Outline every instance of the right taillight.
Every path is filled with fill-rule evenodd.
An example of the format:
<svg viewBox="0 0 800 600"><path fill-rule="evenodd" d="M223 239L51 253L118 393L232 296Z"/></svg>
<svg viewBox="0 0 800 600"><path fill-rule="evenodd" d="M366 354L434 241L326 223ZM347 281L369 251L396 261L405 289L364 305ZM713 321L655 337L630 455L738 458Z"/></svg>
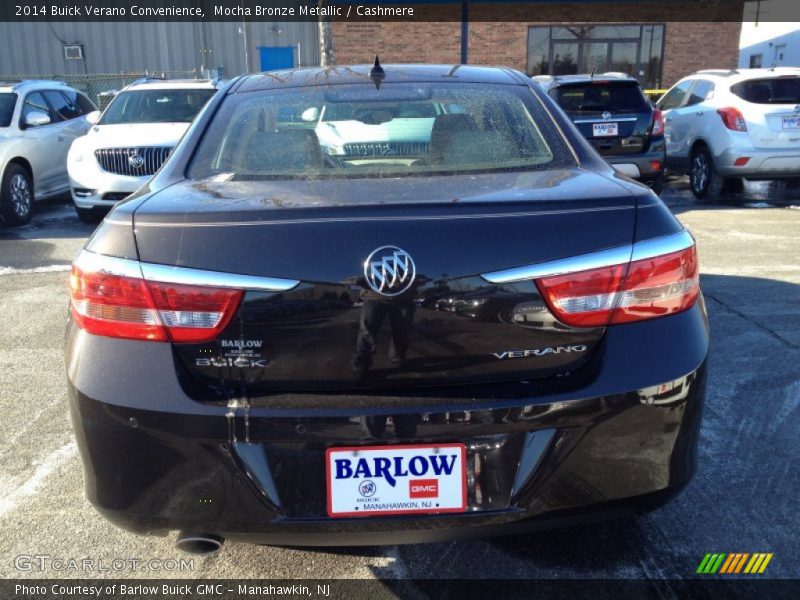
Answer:
<svg viewBox="0 0 800 600"><path fill-rule="evenodd" d="M73 266L70 282L71 292L71 310L76 324L89 333L104 336L140 340L184 342L201 342L215 339L227 325L239 306L243 293L239 290L149 281L135 276L127 276L100 271L83 270L77 266Z"/></svg>
<svg viewBox="0 0 800 600"><path fill-rule="evenodd" d="M747 127L746 122L741 112L738 109L731 107L719 109L716 111L720 116L726 128L734 131L747 132Z"/></svg>
<svg viewBox="0 0 800 600"><path fill-rule="evenodd" d="M560 321L573 327L596 327L655 318L687 310L694 304L699 292L699 271L695 245L685 249L653 257L635 260L628 265L617 265L562 275L541 278L536 281L539 290L551 310Z"/></svg>

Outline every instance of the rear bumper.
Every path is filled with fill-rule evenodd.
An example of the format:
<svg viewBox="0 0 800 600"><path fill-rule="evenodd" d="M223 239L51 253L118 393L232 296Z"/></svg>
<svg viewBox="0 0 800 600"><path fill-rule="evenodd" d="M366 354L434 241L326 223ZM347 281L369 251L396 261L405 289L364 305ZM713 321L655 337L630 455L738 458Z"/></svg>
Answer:
<svg viewBox="0 0 800 600"><path fill-rule="evenodd" d="M655 140L651 142L647 152L637 154L623 155L611 155L603 157L610 165L627 176L643 181L647 181L655 179L663 175L666 156L663 138L659 140ZM656 162L660 164L660 168L652 168Z"/></svg>
<svg viewBox="0 0 800 600"><path fill-rule="evenodd" d="M743 148L729 148L715 158L715 167L720 174L726 177L744 177L754 179L762 178L767 179L793 177L800 177L800 148L790 149L765 149ZM748 162L742 166L735 166L734 162L741 157L749 157Z"/></svg>
<svg viewBox="0 0 800 600"><path fill-rule="evenodd" d="M290 399L276 400L276 408L243 408L240 401L226 406L197 403L186 396L176 379L168 345L98 338L69 327L67 356L72 420L84 464L87 497L106 518L129 531L158 534L177 529L214 533L230 539L272 544L311 545L410 543L517 532L630 514L656 507L676 494L693 476L705 386L705 364L708 341L703 302L676 316L609 329L598 353L602 368L584 388L538 397L526 396L524 383L512 394L492 398L396 403L389 409L379 397L368 407L335 397L321 397L316 408L292 408ZM325 449L340 445L462 442L467 446L468 510L458 515L331 519L326 516Z"/></svg>

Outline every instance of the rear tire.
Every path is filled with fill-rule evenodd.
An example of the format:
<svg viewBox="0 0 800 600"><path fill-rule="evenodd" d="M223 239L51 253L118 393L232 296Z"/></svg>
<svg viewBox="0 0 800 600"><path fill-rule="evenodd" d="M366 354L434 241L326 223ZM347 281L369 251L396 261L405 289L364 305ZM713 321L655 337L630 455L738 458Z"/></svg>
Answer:
<svg viewBox="0 0 800 600"><path fill-rule="evenodd" d="M33 215L34 207L34 196L33 185L29 174L24 168L17 164L10 164L3 175L0 187L0 215L7 226L20 226L29 223Z"/></svg>
<svg viewBox="0 0 800 600"><path fill-rule="evenodd" d="M713 158L708 148L704 146L700 146L692 153L690 173L690 186L693 193L698 200L713 200L718 198L722 190L725 180L717 171L714 164Z"/></svg>
<svg viewBox="0 0 800 600"><path fill-rule="evenodd" d="M75 206L76 213L80 221L85 224L92 224L90 225L98 224L102 220L103 216L99 212L91 208L87 209Z"/></svg>

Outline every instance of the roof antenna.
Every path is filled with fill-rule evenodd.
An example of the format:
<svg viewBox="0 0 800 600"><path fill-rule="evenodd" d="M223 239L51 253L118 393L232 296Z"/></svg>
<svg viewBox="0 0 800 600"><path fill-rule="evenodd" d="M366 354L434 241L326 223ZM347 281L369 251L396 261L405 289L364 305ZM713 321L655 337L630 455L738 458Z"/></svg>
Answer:
<svg viewBox="0 0 800 600"><path fill-rule="evenodd" d="M384 70L380 64L378 56L376 55L373 67L370 71L369 76L373 81L376 87L378 91L383 80L386 76Z"/></svg>

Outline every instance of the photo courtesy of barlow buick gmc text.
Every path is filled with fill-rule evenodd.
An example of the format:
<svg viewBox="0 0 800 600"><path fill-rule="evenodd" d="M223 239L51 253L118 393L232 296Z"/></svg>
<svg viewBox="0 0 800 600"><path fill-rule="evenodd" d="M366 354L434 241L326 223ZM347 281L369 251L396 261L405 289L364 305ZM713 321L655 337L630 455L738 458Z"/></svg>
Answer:
<svg viewBox="0 0 800 600"><path fill-rule="evenodd" d="M796 598L800 592L800 262L800 6L787 0L416 0L405 2L330 0L127 0L53 6L17 0L0 4L0 402L4 414L0 464L0 600L170 599L265 600L270 598L479 599L513 597Z"/></svg>

